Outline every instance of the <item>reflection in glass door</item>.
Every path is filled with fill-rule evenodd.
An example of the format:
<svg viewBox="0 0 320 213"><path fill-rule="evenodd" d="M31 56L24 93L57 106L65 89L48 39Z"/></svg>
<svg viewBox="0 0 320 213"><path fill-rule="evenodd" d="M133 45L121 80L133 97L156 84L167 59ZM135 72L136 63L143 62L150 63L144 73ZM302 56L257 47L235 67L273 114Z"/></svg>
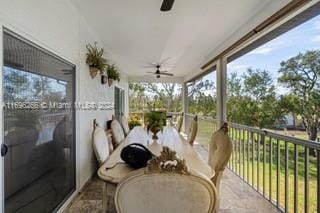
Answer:
<svg viewBox="0 0 320 213"><path fill-rule="evenodd" d="M5 107L4 114L4 143L8 146L8 151L4 158L5 212L28 212L37 213L52 212L75 190L75 166L74 111L73 107L74 97L74 83L75 75L73 66L13 35L5 32L3 37L4 51L3 84L3 94Z"/></svg>

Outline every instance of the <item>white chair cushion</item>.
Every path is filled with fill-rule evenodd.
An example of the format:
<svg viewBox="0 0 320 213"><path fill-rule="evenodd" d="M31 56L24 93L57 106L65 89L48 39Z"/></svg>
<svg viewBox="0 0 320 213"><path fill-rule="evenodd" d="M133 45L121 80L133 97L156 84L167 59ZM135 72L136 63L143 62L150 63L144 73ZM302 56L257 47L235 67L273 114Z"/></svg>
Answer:
<svg viewBox="0 0 320 213"><path fill-rule="evenodd" d="M114 142L118 145L124 140L125 136L122 128L120 124L117 120L113 120L111 124L111 126Z"/></svg>
<svg viewBox="0 0 320 213"><path fill-rule="evenodd" d="M109 155L109 142L107 137L103 128L97 127L95 128L93 135L93 148L97 159L100 164L101 164L104 162L105 162Z"/></svg>
<svg viewBox="0 0 320 213"><path fill-rule="evenodd" d="M170 173L163 173L145 174L143 170L139 170L125 178L118 186L116 191L115 200L117 211L119 213L139 213L144 212L169 213L212 213L215 208L217 197L215 187L209 179L200 175L185 175Z"/></svg>

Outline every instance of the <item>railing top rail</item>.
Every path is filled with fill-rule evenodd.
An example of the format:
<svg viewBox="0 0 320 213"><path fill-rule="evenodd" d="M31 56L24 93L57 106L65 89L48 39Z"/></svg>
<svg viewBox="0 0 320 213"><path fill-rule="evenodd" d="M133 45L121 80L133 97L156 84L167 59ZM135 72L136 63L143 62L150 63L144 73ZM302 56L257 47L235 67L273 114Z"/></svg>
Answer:
<svg viewBox="0 0 320 213"><path fill-rule="evenodd" d="M198 119L202 119L212 121L217 121L217 119L210 116L197 115L198 117ZM186 116L192 117L196 116L196 114L186 113Z"/></svg>
<svg viewBox="0 0 320 213"><path fill-rule="evenodd" d="M229 126L235 128L246 130L251 132L270 137L277 139L282 140L295 144L315 149L320 150L320 143L314 141L302 139L290 136L288 136L272 132L273 131L263 129L259 129L255 127L252 127L244 125L228 122Z"/></svg>

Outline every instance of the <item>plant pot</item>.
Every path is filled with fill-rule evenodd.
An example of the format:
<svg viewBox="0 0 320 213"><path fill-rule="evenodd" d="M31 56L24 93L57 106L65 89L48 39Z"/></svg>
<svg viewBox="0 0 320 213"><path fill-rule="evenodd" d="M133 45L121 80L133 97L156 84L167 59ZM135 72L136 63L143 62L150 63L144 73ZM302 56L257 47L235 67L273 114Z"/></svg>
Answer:
<svg viewBox="0 0 320 213"><path fill-rule="evenodd" d="M90 75L93 80L97 75L99 71L98 69L94 67L90 67Z"/></svg>
<svg viewBox="0 0 320 213"><path fill-rule="evenodd" d="M158 138L157 133L161 130L157 129L154 129L150 131L153 133L152 139L154 140L157 140Z"/></svg>
<svg viewBox="0 0 320 213"><path fill-rule="evenodd" d="M109 88L112 84L114 82L112 81L114 80L109 78L108 81Z"/></svg>
<svg viewBox="0 0 320 213"><path fill-rule="evenodd" d="M106 84L108 80L107 76L105 75L101 75L101 84Z"/></svg>

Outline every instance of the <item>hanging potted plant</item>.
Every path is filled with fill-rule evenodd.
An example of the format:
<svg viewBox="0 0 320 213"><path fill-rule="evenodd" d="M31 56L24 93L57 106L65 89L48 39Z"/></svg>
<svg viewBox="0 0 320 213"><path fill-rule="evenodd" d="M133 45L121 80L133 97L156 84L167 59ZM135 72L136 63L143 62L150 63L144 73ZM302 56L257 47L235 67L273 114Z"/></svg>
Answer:
<svg viewBox="0 0 320 213"><path fill-rule="evenodd" d="M104 51L104 49L103 48L99 49L97 47L97 42L95 42L93 47L91 44L87 44L86 47L88 52L87 52L86 56L87 56L86 60L86 64L90 65L89 66L90 72L92 79L95 78L98 73L101 75L104 73L107 67L107 60L103 57Z"/></svg>
<svg viewBox="0 0 320 213"><path fill-rule="evenodd" d="M108 85L111 86L114 80L120 81L120 74L117 68L114 64L110 65L107 65L106 72L107 72L108 80Z"/></svg>

